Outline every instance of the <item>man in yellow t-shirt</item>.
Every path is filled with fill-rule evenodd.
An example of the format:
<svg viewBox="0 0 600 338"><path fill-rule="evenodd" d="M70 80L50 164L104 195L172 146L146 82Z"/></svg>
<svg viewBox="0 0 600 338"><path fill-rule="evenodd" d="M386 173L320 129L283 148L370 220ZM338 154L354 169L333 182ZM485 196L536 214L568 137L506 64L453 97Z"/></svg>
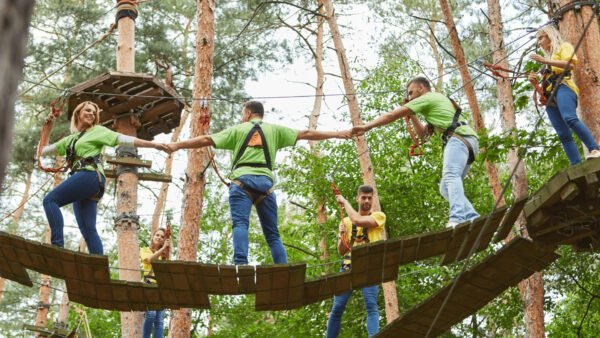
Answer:
<svg viewBox="0 0 600 338"><path fill-rule="evenodd" d="M354 210L351 204L341 195L336 196L337 202L343 205L348 215L340 224L339 230L338 253L344 257L342 265L342 272L351 268L351 248L355 246L377 241L382 240L383 236L386 217L382 211L371 211L374 191L371 186L365 185L361 185L358 189L356 200L359 206L358 211ZM362 288L364 301L367 314L367 332L369 337L375 335L379 329L379 315L378 311L377 298L379 286L374 285ZM347 303L351 295L352 291L334 296L333 305L329 318L327 326L327 338L333 338L338 336L341 325L341 319Z"/></svg>

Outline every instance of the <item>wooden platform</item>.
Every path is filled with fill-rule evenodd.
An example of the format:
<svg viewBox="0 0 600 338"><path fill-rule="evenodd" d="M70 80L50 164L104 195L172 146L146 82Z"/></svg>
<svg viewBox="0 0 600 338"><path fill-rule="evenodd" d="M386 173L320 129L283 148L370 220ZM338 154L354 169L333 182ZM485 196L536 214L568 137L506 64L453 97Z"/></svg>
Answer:
<svg viewBox="0 0 600 338"><path fill-rule="evenodd" d="M525 238L515 238L506 246L473 268L465 272L459 280L446 305L430 333L430 337L436 337L447 331L453 326L480 309L507 289L535 272L545 268L559 256L554 253L543 249ZM418 338L425 337L437 313L448 294L452 284L452 282L410 311L386 326L376 337L389 337Z"/></svg>
<svg viewBox="0 0 600 338"><path fill-rule="evenodd" d="M552 179L535 193L525 205L524 212L527 219L527 229L531 238L542 245L547 246L554 246L566 244L573 246L575 250L584 251L600 250L600 199L599 195L600 183L599 177L600 169L600 158L583 162L555 175Z"/></svg>
<svg viewBox="0 0 600 338"><path fill-rule="evenodd" d="M68 114L69 120L75 107L83 101L91 101L97 104L102 110L100 117L100 123L110 128L117 117L133 113L139 117L140 124L137 128L137 137L148 140L152 140L156 134L169 133L179 125L182 110L185 105L184 100L176 92L164 85L162 81L156 79L150 75L137 73L109 72L72 87L68 99Z"/></svg>

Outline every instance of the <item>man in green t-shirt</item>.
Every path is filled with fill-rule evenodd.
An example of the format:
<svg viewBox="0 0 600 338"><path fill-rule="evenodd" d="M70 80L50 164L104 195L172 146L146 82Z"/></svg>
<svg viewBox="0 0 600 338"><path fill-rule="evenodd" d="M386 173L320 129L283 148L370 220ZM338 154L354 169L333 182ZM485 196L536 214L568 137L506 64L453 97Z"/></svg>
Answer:
<svg viewBox="0 0 600 338"><path fill-rule="evenodd" d="M450 213L447 227L453 227L460 223L476 219L479 215L464 194L463 181L478 150L478 138L476 132L469 126L465 120L460 118L454 121L458 106L446 96L440 93L432 92L429 81L423 77L416 77L408 83L408 103L362 126L357 126L352 129L353 135L361 135L371 129L391 123L405 116L409 116L417 134L423 139L434 133L443 134L445 146L443 154L443 170L440 185L440 191L443 197L450 203ZM416 115L420 115L427 121L427 126L423 125Z"/></svg>
<svg viewBox="0 0 600 338"><path fill-rule="evenodd" d="M274 263L279 264L287 264L287 255L280 238L277 223L277 205L275 195L272 191L273 183L273 171L277 150L287 147L294 146L297 140L323 140L333 138L345 139L350 138L350 131L341 132L305 130L299 131L282 126L263 122L264 112L263 105L255 100L244 103L242 111L243 116L242 123L212 135L203 135L187 140L166 145L170 152L186 148L198 148L212 146L218 149L224 149L232 151L233 157L232 170L229 176L232 183L229 187L229 197L230 209L233 227L234 265L248 264L248 238L249 218L252 206L255 205L264 235L270 248Z"/></svg>

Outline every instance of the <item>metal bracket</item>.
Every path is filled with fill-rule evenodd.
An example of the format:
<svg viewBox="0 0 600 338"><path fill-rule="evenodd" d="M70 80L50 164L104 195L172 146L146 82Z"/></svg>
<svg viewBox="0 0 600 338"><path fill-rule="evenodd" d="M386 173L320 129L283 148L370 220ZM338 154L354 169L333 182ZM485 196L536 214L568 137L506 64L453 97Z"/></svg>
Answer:
<svg viewBox="0 0 600 338"><path fill-rule="evenodd" d="M117 154L119 157L132 158L139 158L136 147L126 146L118 146L117 149ZM117 177L124 173L132 173L137 175L138 173L137 167L133 166L123 165L117 165L116 168L116 173Z"/></svg>
<svg viewBox="0 0 600 338"><path fill-rule="evenodd" d="M589 1L574 1L562 7L557 10L553 17L553 21L557 23L562 19L564 14L569 11L573 10L580 11L583 6L590 6L595 7L596 14L600 14L600 8L595 1L587 0Z"/></svg>
<svg viewBox="0 0 600 338"><path fill-rule="evenodd" d="M126 227L124 228L130 227L134 227L139 230L139 216L137 215L133 212L124 212L126 213L122 213L114 218L114 222L115 222L114 226L115 230L118 226Z"/></svg>

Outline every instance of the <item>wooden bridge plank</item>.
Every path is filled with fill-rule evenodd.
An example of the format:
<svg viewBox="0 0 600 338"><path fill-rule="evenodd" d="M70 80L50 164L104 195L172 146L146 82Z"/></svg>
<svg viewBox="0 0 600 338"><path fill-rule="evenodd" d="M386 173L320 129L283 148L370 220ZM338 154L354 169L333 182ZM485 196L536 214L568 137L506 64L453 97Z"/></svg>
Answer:
<svg viewBox="0 0 600 338"><path fill-rule="evenodd" d="M530 197L528 195L515 200L514 202L508 210L504 216L499 226L499 228L495 236L493 241L496 243L506 238L511 230L514 224L517 220L522 211L524 206Z"/></svg>

